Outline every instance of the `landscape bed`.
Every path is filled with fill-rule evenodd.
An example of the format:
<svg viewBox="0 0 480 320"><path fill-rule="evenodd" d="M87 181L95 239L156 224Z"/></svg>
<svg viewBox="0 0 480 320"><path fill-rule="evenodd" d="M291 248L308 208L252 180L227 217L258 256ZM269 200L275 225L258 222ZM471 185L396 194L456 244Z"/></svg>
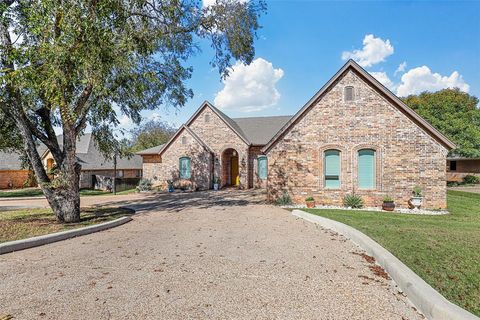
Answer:
<svg viewBox="0 0 480 320"><path fill-rule="evenodd" d="M81 208L81 221L77 223L73 223L67 224L57 223L55 217L50 209L34 209L0 212L0 243L28 238L36 236L44 235L56 232L70 230L97 224L117 219L121 217L130 215L134 213L132 209L113 207L102 207L98 208Z"/></svg>
<svg viewBox="0 0 480 320"><path fill-rule="evenodd" d="M427 215L410 215L398 213L326 209L304 209L305 211L341 222L356 228L370 237L387 249L444 296L451 301L480 317L480 194L448 190L448 209L450 214L433 216Z"/></svg>

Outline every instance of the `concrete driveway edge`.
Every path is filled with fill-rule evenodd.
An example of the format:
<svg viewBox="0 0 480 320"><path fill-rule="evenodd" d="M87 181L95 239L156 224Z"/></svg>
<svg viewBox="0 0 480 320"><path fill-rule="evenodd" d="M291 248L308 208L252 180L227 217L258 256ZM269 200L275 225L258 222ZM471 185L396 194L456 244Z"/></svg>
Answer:
<svg viewBox="0 0 480 320"><path fill-rule="evenodd" d="M6 242L0 244L0 255L12 252L26 249L47 244L72 238L76 237L90 234L96 232L105 230L119 226L128 222L133 219L130 217L122 217L115 220L102 223L72 230L65 231L24 239Z"/></svg>
<svg viewBox="0 0 480 320"><path fill-rule="evenodd" d="M379 265L385 269L401 290L405 293L414 306L430 320L480 320L479 318L458 306L450 302L392 254L369 237L354 228L333 220L315 215L299 210L293 210L291 214L311 222L316 223L325 228L330 229L348 238L359 246L369 254L374 257Z"/></svg>

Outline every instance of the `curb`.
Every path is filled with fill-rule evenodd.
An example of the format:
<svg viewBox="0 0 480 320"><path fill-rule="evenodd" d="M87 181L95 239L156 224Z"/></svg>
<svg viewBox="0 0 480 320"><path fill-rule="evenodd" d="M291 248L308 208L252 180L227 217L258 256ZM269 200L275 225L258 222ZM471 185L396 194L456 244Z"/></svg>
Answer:
<svg viewBox="0 0 480 320"><path fill-rule="evenodd" d="M31 200L35 200L46 199L46 197L44 196L33 196L29 197L0 197L0 202L5 201L14 201Z"/></svg>
<svg viewBox="0 0 480 320"><path fill-rule="evenodd" d="M369 237L354 228L333 220L315 215L299 210L293 210L292 215L299 217L310 222L316 223L324 227L344 235L376 259L377 263L385 269L398 286L407 296L414 306L430 320L480 320L479 318L458 306L450 302L428 284L392 254Z"/></svg>
<svg viewBox="0 0 480 320"><path fill-rule="evenodd" d="M128 222L133 219L130 217L121 217L121 218L111 221L106 222L99 224L77 229L65 231L24 239L6 242L0 244L0 255L16 251L22 250L55 242L72 238L79 236L87 235L96 232L101 231L119 226Z"/></svg>

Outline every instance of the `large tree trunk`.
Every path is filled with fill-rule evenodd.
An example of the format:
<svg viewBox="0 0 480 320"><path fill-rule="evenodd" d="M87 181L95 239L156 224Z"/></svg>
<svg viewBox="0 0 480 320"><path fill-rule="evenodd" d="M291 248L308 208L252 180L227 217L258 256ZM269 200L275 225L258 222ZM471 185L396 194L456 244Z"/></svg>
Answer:
<svg viewBox="0 0 480 320"><path fill-rule="evenodd" d="M58 164L59 173L52 183L50 188L46 187L42 187L44 193L51 207L59 222L64 222L68 223L80 221L80 206L79 181L81 169L81 165L77 162L76 153L76 135L74 131L64 127L63 136L63 162Z"/></svg>

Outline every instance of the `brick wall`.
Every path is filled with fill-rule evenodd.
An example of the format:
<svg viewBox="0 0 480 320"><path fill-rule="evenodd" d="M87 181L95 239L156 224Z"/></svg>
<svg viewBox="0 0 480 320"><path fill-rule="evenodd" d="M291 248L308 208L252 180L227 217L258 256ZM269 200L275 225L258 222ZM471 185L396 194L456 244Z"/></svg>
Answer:
<svg viewBox="0 0 480 320"><path fill-rule="evenodd" d="M212 179L211 172L212 159L210 153L204 149L202 145L186 130L182 129L181 133L177 137L172 143L164 152L161 157L161 162L148 162L143 164L143 174L144 178L151 180L154 186L158 186L162 188L166 188L168 180L176 181L180 180L179 165L179 159L184 156L190 157L191 161L191 181L195 187L202 190L210 188Z"/></svg>
<svg viewBox="0 0 480 320"><path fill-rule="evenodd" d="M213 150L215 154L215 175L221 178L222 174L221 166L225 165L221 161L230 161L227 159L222 159L223 152L231 148L237 151L239 160L240 187L248 187L248 171L249 165L248 146L230 127L225 124L223 120L214 113L209 107L205 107L196 117L189 127L191 128L193 132ZM227 182L222 179L222 187ZM208 122L206 122L205 116L208 115ZM228 162L226 162L225 167L229 166Z"/></svg>
<svg viewBox="0 0 480 320"><path fill-rule="evenodd" d="M345 194L354 192L363 197L368 206L380 206L383 195L391 195L399 207L406 207L413 187L419 185L424 191L423 208L446 208L446 158L447 150L432 137L414 123L353 71L349 70L312 106L268 153L269 180L268 181L268 199L273 200L282 195L285 189L297 203L303 203L306 196L313 196L319 204L340 205ZM357 151L363 148L376 149L376 188L372 190L359 190L357 180ZM323 185L323 152L329 149L337 149L341 151L341 187L337 190L326 189ZM351 84L355 89L355 102L344 102L344 87Z"/></svg>
<svg viewBox="0 0 480 320"><path fill-rule="evenodd" d="M20 188L24 187L24 182L28 179L30 171L28 170L0 170L0 189ZM30 187L35 185L29 185Z"/></svg>
<svg viewBox="0 0 480 320"><path fill-rule="evenodd" d="M258 175L257 157L263 154L261 150L264 146L252 146L251 148L250 146L249 157L249 187L260 188L266 188L267 183L267 179L260 179Z"/></svg>
<svg viewBox="0 0 480 320"><path fill-rule="evenodd" d="M462 182L464 177L467 175L475 175L480 176L480 160L476 159L470 160L456 160L457 166L455 171L450 171L450 161L447 161L447 181Z"/></svg>

